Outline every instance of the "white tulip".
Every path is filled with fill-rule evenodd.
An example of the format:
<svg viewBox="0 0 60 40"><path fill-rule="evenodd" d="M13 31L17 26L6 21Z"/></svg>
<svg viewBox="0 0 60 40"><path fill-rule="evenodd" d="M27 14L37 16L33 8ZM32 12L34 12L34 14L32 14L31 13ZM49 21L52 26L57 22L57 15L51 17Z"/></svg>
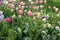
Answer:
<svg viewBox="0 0 60 40"><path fill-rule="evenodd" d="M59 28L59 26L56 26L55 29L58 30Z"/></svg>
<svg viewBox="0 0 60 40"><path fill-rule="evenodd" d="M4 19L4 15L1 15L0 18L0 20Z"/></svg>
<svg viewBox="0 0 60 40"><path fill-rule="evenodd" d="M55 11L58 11L58 8L56 8Z"/></svg>
<svg viewBox="0 0 60 40"><path fill-rule="evenodd" d="M32 2L32 0L27 0L30 2Z"/></svg>
<svg viewBox="0 0 60 40"><path fill-rule="evenodd" d="M46 18L44 18L41 20L45 22L46 20Z"/></svg>
<svg viewBox="0 0 60 40"><path fill-rule="evenodd" d="M3 11L0 11L0 15L3 15Z"/></svg>

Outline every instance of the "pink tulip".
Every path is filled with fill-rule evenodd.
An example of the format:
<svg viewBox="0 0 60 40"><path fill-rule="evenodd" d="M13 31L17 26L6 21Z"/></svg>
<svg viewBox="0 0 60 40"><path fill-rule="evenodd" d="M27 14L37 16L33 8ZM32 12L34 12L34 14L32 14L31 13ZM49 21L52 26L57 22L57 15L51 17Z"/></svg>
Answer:
<svg viewBox="0 0 60 40"><path fill-rule="evenodd" d="M43 2L43 0L40 0L40 4L44 3Z"/></svg>
<svg viewBox="0 0 60 40"><path fill-rule="evenodd" d="M19 14L23 14L23 10L19 10Z"/></svg>
<svg viewBox="0 0 60 40"><path fill-rule="evenodd" d="M32 12L30 11L28 11L27 14L28 16L32 16Z"/></svg>
<svg viewBox="0 0 60 40"><path fill-rule="evenodd" d="M56 6L53 6L54 11L56 8Z"/></svg>
<svg viewBox="0 0 60 40"><path fill-rule="evenodd" d="M18 5L23 6L23 3L21 2L19 2Z"/></svg>
<svg viewBox="0 0 60 40"><path fill-rule="evenodd" d="M13 9L15 8L15 5L13 4L9 6Z"/></svg>
<svg viewBox="0 0 60 40"><path fill-rule="evenodd" d="M15 0L9 0L9 2L15 2Z"/></svg>
<svg viewBox="0 0 60 40"><path fill-rule="evenodd" d="M45 6L41 5L40 4L40 8L43 8Z"/></svg>
<svg viewBox="0 0 60 40"><path fill-rule="evenodd" d="M36 0L35 3L38 4L38 0Z"/></svg>
<svg viewBox="0 0 60 40"><path fill-rule="evenodd" d="M8 23L12 23L12 18L9 18L7 19Z"/></svg>

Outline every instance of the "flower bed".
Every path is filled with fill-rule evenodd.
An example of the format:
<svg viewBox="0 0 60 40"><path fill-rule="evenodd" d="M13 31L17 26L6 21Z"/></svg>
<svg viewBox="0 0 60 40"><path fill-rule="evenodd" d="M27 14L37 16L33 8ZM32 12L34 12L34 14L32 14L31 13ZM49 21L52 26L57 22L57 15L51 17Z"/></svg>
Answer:
<svg viewBox="0 0 60 40"><path fill-rule="evenodd" d="M46 0L42 1L44 0L34 0L36 1L32 0L27 0L29 1L25 0L21 1L23 0L19 1L20 0L12 0L8 1L4 0L0 0L0 40L60 40L60 12L59 8L58 8L55 6L48 5L47 7L47 1Z"/></svg>

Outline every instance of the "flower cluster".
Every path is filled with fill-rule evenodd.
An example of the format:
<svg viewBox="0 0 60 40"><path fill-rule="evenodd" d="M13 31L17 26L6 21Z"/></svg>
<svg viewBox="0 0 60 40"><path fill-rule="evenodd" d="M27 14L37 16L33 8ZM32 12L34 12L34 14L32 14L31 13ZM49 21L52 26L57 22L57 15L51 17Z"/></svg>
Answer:
<svg viewBox="0 0 60 40"><path fill-rule="evenodd" d="M3 40L60 40L60 17L59 19L60 15L60 11L58 7L49 5L47 7L48 2L47 4L47 0L22 0L24 1L20 0L0 0L0 20L1 28L0 26L1 30L0 28L1 32L0 36L1 38L0 39Z"/></svg>

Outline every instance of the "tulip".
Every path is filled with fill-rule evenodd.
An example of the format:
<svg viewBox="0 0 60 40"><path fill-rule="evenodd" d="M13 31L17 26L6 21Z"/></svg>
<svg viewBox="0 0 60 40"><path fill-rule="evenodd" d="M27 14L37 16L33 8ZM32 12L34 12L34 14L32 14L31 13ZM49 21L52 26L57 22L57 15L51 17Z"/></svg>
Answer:
<svg viewBox="0 0 60 40"><path fill-rule="evenodd" d="M4 1L4 4L8 4L8 1Z"/></svg>
<svg viewBox="0 0 60 40"><path fill-rule="evenodd" d="M3 15L3 11L0 11L0 15Z"/></svg>
<svg viewBox="0 0 60 40"><path fill-rule="evenodd" d="M48 1L44 0L45 5L47 2Z"/></svg>
<svg viewBox="0 0 60 40"><path fill-rule="evenodd" d="M41 5L40 4L40 8L43 8L45 6Z"/></svg>
<svg viewBox="0 0 60 40"><path fill-rule="evenodd" d="M18 14L18 18L21 18L23 16L19 15Z"/></svg>
<svg viewBox="0 0 60 40"><path fill-rule="evenodd" d="M35 3L38 4L38 0L36 0Z"/></svg>
<svg viewBox="0 0 60 40"><path fill-rule="evenodd" d="M27 3L25 6L29 6Z"/></svg>
<svg viewBox="0 0 60 40"><path fill-rule="evenodd" d="M9 2L15 2L17 0L9 0Z"/></svg>
<svg viewBox="0 0 60 40"><path fill-rule="evenodd" d="M56 26L55 29L58 30L59 28L59 26Z"/></svg>
<svg viewBox="0 0 60 40"><path fill-rule="evenodd" d="M8 7L10 7L10 4L8 3L5 5Z"/></svg>
<svg viewBox="0 0 60 40"><path fill-rule="evenodd" d="M58 8L56 8L55 11L58 11Z"/></svg>
<svg viewBox="0 0 60 40"><path fill-rule="evenodd" d="M40 4L44 3L42 2L44 1L40 0Z"/></svg>
<svg viewBox="0 0 60 40"><path fill-rule="evenodd" d="M32 0L27 0L30 2L32 2Z"/></svg>
<svg viewBox="0 0 60 40"><path fill-rule="evenodd" d="M8 23L12 23L12 18L9 18L7 19Z"/></svg>
<svg viewBox="0 0 60 40"><path fill-rule="evenodd" d="M46 20L46 18L43 18L42 21L45 22Z"/></svg>
<svg viewBox="0 0 60 40"><path fill-rule="evenodd" d="M54 11L56 8L56 6L53 6Z"/></svg>
<svg viewBox="0 0 60 40"><path fill-rule="evenodd" d="M28 16L32 16L32 12L30 11L28 11L27 14Z"/></svg>
<svg viewBox="0 0 60 40"><path fill-rule="evenodd" d="M0 20L3 20L4 19L4 15L0 15Z"/></svg>
<svg viewBox="0 0 60 40"><path fill-rule="evenodd" d="M36 20L36 16L33 16L33 20Z"/></svg>
<svg viewBox="0 0 60 40"><path fill-rule="evenodd" d="M19 14L23 14L23 10L19 10Z"/></svg>
<svg viewBox="0 0 60 40"><path fill-rule="evenodd" d="M19 2L18 5L23 6L23 2Z"/></svg>
<svg viewBox="0 0 60 40"><path fill-rule="evenodd" d="M9 6L13 9L16 7L14 6L16 5L12 4Z"/></svg>
<svg viewBox="0 0 60 40"><path fill-rule="evenodd" d="M48 6L49 10L51 7L52 6Z"/></svg>
<svg viewBox="0 0 60 40"><path fill-rule="evenodd" d="M46 18L46 16L42 16L42 19Z"/></svg>

